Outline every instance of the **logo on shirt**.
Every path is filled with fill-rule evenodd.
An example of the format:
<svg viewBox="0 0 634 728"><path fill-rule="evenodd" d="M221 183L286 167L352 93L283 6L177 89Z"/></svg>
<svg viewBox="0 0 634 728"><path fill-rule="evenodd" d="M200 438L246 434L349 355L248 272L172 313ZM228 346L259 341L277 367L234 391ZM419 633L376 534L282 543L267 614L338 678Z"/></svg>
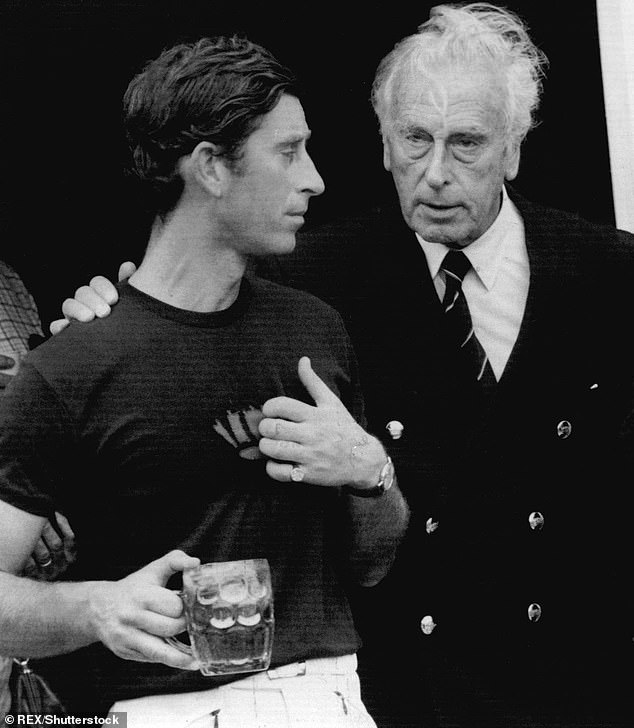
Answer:
<svg viewBox="0 0 634 728"><path fill-rule="evenodd" d="M213 426L215 431L220 435L237 450L240 457L247 460L255 460L263 457L258 447L258 443L261 437L258 430L259 423L263 418L262 410L250 405L247 409L235 411L227 411L225 416L217 419Z"/></svg>

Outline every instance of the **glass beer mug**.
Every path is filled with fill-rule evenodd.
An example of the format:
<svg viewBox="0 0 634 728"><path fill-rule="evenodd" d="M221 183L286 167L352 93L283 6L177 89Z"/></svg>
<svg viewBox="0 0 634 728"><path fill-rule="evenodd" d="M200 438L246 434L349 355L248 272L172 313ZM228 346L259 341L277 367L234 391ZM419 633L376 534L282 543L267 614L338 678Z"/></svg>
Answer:
<svg viewBox="0 0 634 728"><path fill-rule="evenodd" d="M182 596L191 648L174 638L167 638L168 642L180 650L194 656L198 660L200 671L206 676L266 670L270 666L274 627L274 614L270 570L266 558L234 561L209 563L184 570Z"/></svg>

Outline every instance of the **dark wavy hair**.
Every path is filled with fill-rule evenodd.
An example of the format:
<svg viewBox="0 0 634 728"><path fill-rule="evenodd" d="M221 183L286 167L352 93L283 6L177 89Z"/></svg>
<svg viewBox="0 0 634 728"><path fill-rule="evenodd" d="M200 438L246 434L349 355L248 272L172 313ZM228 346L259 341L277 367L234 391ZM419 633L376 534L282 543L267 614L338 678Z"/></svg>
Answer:
<svg viewBox="0 0 634 728"><path fill-rule="evenodd" d="M140 181L145 203L153 213L163 217L174 208L183 191L183 180L177 169L178 160L189 153L203 140L217 145L218 153L234 168L239 161L245 141L258 128L262 117L274 108L283 93L299 96L297 80L291 71L279 63L269 51L245 38L233 37L202 38L194 43L177 45L163 51L159 57L148 63L130 83L124 96L124 125L127 141L132 154L130 172Z"/></svg>

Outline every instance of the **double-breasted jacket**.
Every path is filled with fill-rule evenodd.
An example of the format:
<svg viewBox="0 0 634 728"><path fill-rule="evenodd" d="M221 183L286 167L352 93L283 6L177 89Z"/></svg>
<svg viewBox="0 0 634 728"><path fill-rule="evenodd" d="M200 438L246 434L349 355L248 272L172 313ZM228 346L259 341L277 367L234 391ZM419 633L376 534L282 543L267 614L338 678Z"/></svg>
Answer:
<svg viewBox="0 0 634 728"><path fill-rule="evenodd" d="M624 715L618 680L632 678L634 619L629 581L634 533L628 495L633 491L634 275L634 236L527 202L510 190L524 222L530 270L528 299L520 331L503 375L492 393L484 394L462 373L443 325L443 315L423 251L397 208L384 208L327 225L300 236L296 253L278 263L284 282L313 292L339 310L355 345L366 402L368 429L383 440L396 465L399 483L411 505L412 522L394 567L382 584L358 598L358 621L371 661L381 674L374 685L385 692L386 701L433 713L440 722L454 711L456 724L507 724L548 716L597 715L601 720ZM388 686L398 681L403 695L398 700Z"/></svg>

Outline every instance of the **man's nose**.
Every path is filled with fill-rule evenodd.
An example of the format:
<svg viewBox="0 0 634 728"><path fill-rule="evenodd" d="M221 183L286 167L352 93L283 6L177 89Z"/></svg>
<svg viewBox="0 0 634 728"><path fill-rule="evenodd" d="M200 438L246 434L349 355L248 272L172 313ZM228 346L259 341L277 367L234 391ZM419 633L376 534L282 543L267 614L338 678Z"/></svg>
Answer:
<svg viewBox="0 0 634 728"><path fill-rule="evenodd" d="M314 163L309 154L306 154L302 182L302 190L308 194L313 195L319 195L323 193L325 189L325 184Z"/></svg>
<svg viewBox="0 0 634 728"><path fill-rule="evenodd" d="M430 187L435 188L442 187L449 179L449 166L450 162L445 145L441 143L436 142L433 147L432 154L425 175L426 180Z"/></svg>

